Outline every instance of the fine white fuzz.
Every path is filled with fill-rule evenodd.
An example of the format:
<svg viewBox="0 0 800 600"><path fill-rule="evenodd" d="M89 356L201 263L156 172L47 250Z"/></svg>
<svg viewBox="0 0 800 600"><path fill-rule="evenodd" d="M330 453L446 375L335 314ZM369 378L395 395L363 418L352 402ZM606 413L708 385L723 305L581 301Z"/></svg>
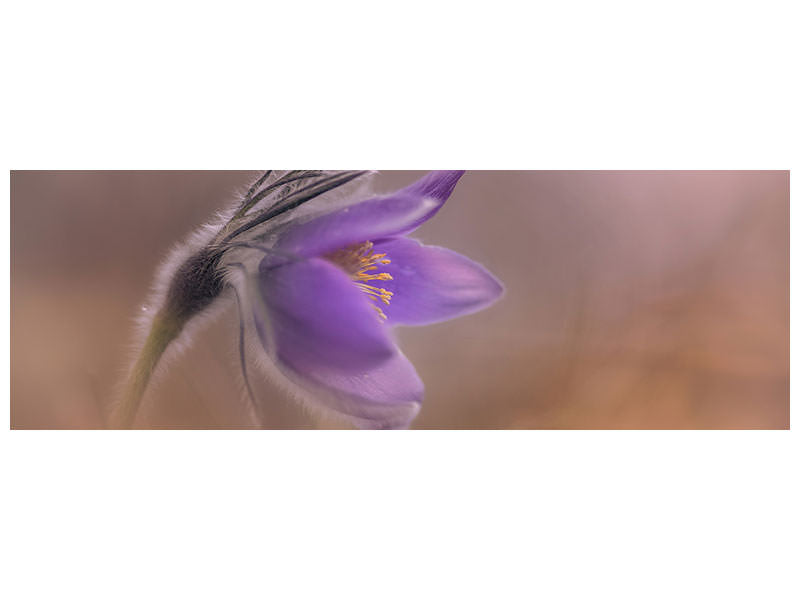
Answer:
<svg viewBox="0 0 800 600"><path fill-rule="evenodd" d="M188 259L207 245L224 225L233 211L233 207L219 214L214 220L201 226L193 232L182 242L177 243L173 246L157 268L147 299L134 317L134 334L128 355L128 365L124 372L127 377L131 374L141 354L148 336L152 330L155 317L164 306L168 289L178 269ZM232 301L231 291L227 290L205 309L196 314L186 325L165 351L158 362L151 378L151 383L156 384L168 369L170 365L190 347L195 337L229 307ZM117 389L115 407L123 400L123 389Z"/></svg>

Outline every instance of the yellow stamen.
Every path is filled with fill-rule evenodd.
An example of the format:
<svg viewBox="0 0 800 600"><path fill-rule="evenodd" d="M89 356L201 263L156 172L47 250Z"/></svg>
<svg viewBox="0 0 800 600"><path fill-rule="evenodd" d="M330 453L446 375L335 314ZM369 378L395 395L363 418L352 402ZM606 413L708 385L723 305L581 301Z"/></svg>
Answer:
<svg viewBox="0 0 800 600"><path fill-rule="evenodd" d="M326 257L347 272L358 288L367 294L372 301L379 301L386 305L390 304L393 292L367 283L371 281L388 281L393 279L389 273L375 273L378 269L378 265L387 265L391 263L384 253L373 253L373 242L368 241L352 245L328 254ZM380 307L376 305L374 307L380 318L387 319L386 315Z"/></svg>

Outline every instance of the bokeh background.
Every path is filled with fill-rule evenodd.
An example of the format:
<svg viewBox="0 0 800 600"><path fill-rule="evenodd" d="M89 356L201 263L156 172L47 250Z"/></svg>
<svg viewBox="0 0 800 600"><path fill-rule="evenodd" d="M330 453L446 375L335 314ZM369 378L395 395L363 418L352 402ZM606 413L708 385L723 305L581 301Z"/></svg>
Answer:
<svg viewBox="0 0 800 600"><path fill-rule="evenodd" d="M427 396L414 428L789 428L789 172L666 172L468 171L443 210L414 234L422 241L455 249L487 265L507 286L506 298L489 310L444 324L399 330L400 343L426 383ZM255 172L17 172L11 172L11 427L16 428L102 428L115 385L125 370L134 316L144 303L154 270L172 244L201 224L255 177ZM148 393L137 427L252 428L242 394L235 351L236 332L228 315L213 324ZM265 404L264 423L268 428L310 428L331 426L310 416L253 372L254 388ZM376 191L389 191L410 183L424 172L386 171L375 177Z"/></svg>

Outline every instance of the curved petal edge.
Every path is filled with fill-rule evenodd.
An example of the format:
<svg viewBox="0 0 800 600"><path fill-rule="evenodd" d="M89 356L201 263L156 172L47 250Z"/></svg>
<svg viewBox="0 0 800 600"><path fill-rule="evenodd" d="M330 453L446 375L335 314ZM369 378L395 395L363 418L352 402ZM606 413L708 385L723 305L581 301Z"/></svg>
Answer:
<svg viewBox="0 0 800 600"><path fill-rule="evenodd" d="M383 309L388 318L387 324L395 325L427 325L474 313L488 307L502 297L504 289L499 280L481 265L458 253L445 248L424 245L414 239L396 238L375 243L375 252L385 253L391 262L381 268L394 277L391 281L383 282L384 287L393 293L390 305Z"/></svg>

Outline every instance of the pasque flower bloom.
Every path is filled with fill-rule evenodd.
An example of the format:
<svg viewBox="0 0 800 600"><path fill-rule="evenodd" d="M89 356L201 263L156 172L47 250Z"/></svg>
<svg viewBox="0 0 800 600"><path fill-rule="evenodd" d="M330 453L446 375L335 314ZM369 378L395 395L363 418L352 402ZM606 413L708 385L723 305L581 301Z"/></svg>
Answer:
<svg viewBox="0 0 800 600"><path fill-rule="evenodd" d="M463 172L433 172L412 185L388 196L370 199L286 228L278 237L274 247L279 254L267 254L260 263L248 294L254 297L254 320L261 344L286 376L313 394L315 400L355 420L358 425L372 427L406 427L418 412L423 394L423 385L410 361L400 352L391 334L391 326L431 324L478 311L501 297L502 285L486 269L458 253L403 237L434 215L446 201Z"/></svg>
<svg viewBox="0 0 800 600"><path fill-rule="evenodd" d="M392 330L394 326L426 325L469 314L488 306L502 295L502 286L486 269L458 253L404 237L437 213L453 191L463 171L435 171L396 193L305 212L308 201L362 176L362 172L335 173L296 171L274 176L265 174L250 190L240 205L178 249L162 269L153 303L159 308L145 327L150 330L128 382L128 392L117 411L116 425L130 425L145 387L166 349L185 333L186 326L208 314L225 298L235 298L240 311L240 344L242 372L249 391L243 338L252 338L262 370L278 377L298 396L314 406L323 407L364 428L406 428L418 412L423 395L423 385L412 365L397 347Z"/></svg>

